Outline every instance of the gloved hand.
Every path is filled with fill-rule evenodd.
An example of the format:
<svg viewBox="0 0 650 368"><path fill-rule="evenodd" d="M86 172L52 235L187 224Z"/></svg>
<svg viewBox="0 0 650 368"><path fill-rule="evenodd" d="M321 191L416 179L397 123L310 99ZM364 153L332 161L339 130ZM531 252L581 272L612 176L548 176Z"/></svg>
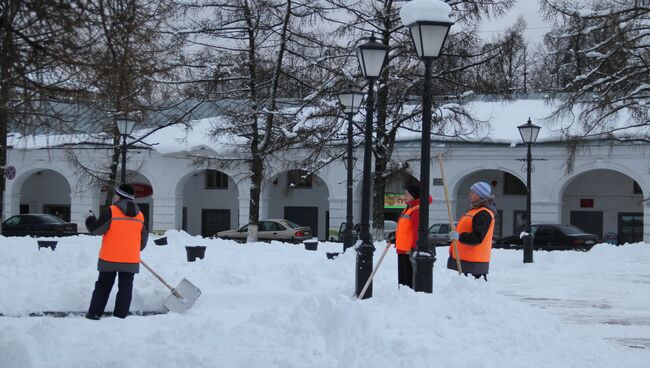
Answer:
<svg viewBox="0 0 650 368"><path fill-rule="evenodd" d="M459 238L459 233L456 231L450 231L448 235L451 241L452 240L458 240Z"/></svg>
<svg viewBox="0 0 650 368"><path fill-rule="evenodd" d="M91 210L89 210L85 215L85 219L88 219L90 217L96 217L93 211Z"/></svg>
<svg viewBox="0 0 650 368"><path fill-rule="evenodd" d="M389 243L395 244L393 243L395 243L395 232L391 232L388 237L388 239Z"/></svg>

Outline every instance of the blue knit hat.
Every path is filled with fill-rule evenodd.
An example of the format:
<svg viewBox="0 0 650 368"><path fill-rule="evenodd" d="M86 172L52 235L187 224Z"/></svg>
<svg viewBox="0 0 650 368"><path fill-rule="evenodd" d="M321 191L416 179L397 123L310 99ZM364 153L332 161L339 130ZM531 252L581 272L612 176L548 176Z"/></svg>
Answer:
<svg viewBox="0 0 650 368"><path fill-rule="evenodd" d="M470 190L479 196L479 198L484 199L490 196L491 194L491 187L488 183L484 182L475 182L470 188Z"/></svg>

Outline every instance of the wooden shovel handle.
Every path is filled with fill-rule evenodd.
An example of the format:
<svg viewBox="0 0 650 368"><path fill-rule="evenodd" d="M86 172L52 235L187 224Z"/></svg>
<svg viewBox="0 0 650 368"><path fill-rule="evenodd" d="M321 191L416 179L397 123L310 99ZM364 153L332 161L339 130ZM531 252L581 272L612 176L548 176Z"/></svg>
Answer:
<svg viewBox="0 0 650 368"><path fill-rule="evenodd" d="M443 163L441 154L437 156L441 173L446 204L451 231L455 231L455 227L453 219L451 214L451 210L445 176ZM456 239L451 241L452 251L452 256L455 258L459 275L462 274L462 270L457 243Z"/></svg>
<svg viewBox="0 0 650 368"><path fill-rule="evenodd" d="M171 291L176 294L176 292L174 288L170 285L157 273L142 260L139 262L150 272L160 281Z"/></svg>
<svg viewBox="0 0 650 368"><path fill-rule="evenodd" d="M366 282L358 297L358 299L363 299L367 290L373 279L386 254L388 250L392 244L391 242L388 242L380 258L374 268L369 278Z"/></svg>

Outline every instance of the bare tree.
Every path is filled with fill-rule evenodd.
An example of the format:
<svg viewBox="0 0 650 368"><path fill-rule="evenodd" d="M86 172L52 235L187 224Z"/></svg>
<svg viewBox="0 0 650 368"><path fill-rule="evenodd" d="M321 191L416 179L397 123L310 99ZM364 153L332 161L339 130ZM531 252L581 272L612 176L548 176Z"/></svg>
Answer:
<svg viewBox="0 0 650 368"><path fill-rule="evenodd" d="M556 27L549 36L549 54L560 60L554 72L558 81L557 92L568 92L556 95L561 102L551 118L573 120L572 124L563 127L568 138L570 155L568 169L572 168L573 159L583 140L593 138L608 138L620 140L640 140L648 143L650 139L641 127L649 126L648 103L650 95L650 50L648 46L650 39L650 4L646 1L637 0L627 1L585 1L543 0L542 4L549 17L556 20Z"/></svg>
<svg viewBox="0 0 650 368"><path fill-rule="evenodd" d="M527 67L526 52L526 43L522 35L522 33L526 26L525 21L520 17L515 24L504 32L503 36L498 38L493 42L486 43L483 47L490 52L489 50L497 49L501 51L492 59L475 67L476 72L475 92L485 94L499 94L510 95L514 93L524 93L527 91L526 82Z"/></svg>
<svg viewBox="0 0 650 368"><path fill-rule="evenodd" d="M375 137L373 151L375 160L373 182L373 224L376 234L382 234L384 218L384 198L387 179L393 172L403 171L406 163L397 161L392 158L398 131L402 129L418 130L421 106L412 107L420 102L413 98L422 94L423 65L416 57L408 31L402 24L398 14L400 1L390 0L368 2L362 1L326 0L335 10L346 12L345 22L335 11L329 20L340 24L336 34L342 39L351 41L342 46L342 53L351 57L359 39L375 33L380 41L390 47L387 62L378 83L376 110ZM434 93L437 97L433 132L440 135L450 131L455 135L472 128L471 124L477 122L457 103L447 104L443 96L461 97L470 92L474 77L472 68L496 56L500 50L499 46L482 48L480 39L476 35L476 24L483 19L501 14L513 5L513 0L492 0L484 1L466 0L448 2L453 8L457 23L450 35L442 55L434 67ZM356 60L349 60L342 79L353 79L358 73ZM456 122L444 121L443 116Z"/></svg>
<svg viewBox="0 0 650 368"><path fill-rule="evenodd" d="M192 15L194 20L188 32L196 44L205 47L205 82L202 87L204 95L211 99L228 101L219 119L215 119L212 134L217 143L227 139L231 148L230 155L219 154L208 157L195 158L202 164L223 165L247 165L250 169L250 197L249 216L251 240L255 240L258 221L261 190L269 161L285 162L287 166L299 164L287 162L286 152L296 147L309 151L311 145L322 145L334 130L324 125L309 122L314 115L322 116L320 107L328 103L321 98L334 79L330 70L335 68L330 62L339 56L328 53L323 36L316 27L320 9L309 1L295 0L199 0L191 5L198 11Z"/></svg>
<svg viewBox="0 0 650 368"><path fill-rule="evenodd" d="M85 45L74 61L74 66L79 72L77 81L85 93L77 95L74 101L84 112L70 117L75 121L83 120L86 124L78 124L80 132L88 134L90 141L102 143L110 152L108 162L89 164L80 159L75 147L67 152L72 164L88 179L96 184L102 184L112 188L117 180L118 161L120 154L120 136L114 120L116 114L130 115L130 118L139 120L141 132L129 145L137 144L154 131L186 120L192 109L181 97L183 83L182 68L187 67L188 61L183 51L184 36L176 31L175 21L181 14L181 8L172 0L155 1L143 0L91 0L85 2L86 15L83 19L82 28L76 35Z"/></svg>
<svg viewBox="0 0 650 368"><path fill-rule="evenodd" d="M26 134L39 130L43 131L59 123L57 111L50 108L52 101L65 100L68 96L77 92L78 88L73 81L76 71L68 66L69 62L80 46L74 37L79 25L79 19L84 16L83 2L75 0L69 1L3 0L0 4L0 172L0 193L5 193L5 168L7 161L7 134L10 129ZM0 212L3 208L3 196L0 200Z"/></svg>

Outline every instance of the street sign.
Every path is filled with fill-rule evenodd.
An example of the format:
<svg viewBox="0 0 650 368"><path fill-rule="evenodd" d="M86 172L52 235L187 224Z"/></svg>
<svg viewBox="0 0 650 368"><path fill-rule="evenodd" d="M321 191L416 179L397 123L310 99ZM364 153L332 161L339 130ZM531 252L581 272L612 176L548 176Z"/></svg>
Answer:
<svg viewBox="0 0 650 368"><path fill-rule="evenodd" d="M16 168L13 166L8 166L5 171L5 175L8 180L13 180L16 176Z"/></svg>

